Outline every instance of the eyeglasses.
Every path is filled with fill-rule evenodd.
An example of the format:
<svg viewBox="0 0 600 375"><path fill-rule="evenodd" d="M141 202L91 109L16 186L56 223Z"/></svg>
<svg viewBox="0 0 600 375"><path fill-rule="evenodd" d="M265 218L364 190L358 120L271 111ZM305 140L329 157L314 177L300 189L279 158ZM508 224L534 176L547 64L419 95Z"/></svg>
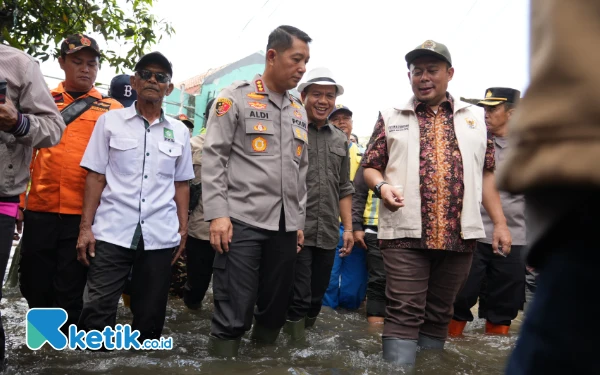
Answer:
<svg viewBox="0 0 600 375"><path fill-rule="evenodd" d="M156 72L152 72L148 70L141 70L137 72L137 73L141 79L145 80L149 80L154 75L155 78L158 83L166 83L170 81L170 78L168 74Z"/></svg>

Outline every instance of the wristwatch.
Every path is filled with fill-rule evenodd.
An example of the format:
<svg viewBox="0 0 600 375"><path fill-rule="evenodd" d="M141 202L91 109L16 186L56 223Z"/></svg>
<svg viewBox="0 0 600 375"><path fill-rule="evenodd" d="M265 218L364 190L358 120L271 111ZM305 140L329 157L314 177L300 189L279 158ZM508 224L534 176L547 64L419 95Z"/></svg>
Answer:
<svg viewBox="0 0 600 375"><path fill-rule="evenodd" d="M381 195L381 187L385 184L389 184L385 181L382 181L376 185L373 190L376 197L380 199L382 198Z"/></svg>

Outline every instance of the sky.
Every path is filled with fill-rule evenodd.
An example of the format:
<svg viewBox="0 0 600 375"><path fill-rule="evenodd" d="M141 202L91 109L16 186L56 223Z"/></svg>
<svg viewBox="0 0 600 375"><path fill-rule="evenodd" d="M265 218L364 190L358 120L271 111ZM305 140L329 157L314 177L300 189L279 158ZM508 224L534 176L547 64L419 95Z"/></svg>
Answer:
<svg viewBox="0 0 600 375"><path fill-rule="evenodd" d="M454 97L481 98L488 87L500 86L518 89L524 94L529 81L528 67L529 35L529 0L437 0L417 1L395 0L373 0L357 2L334 0L232 0L226 1L186 0L156 0L152 13L172 23L176 33L150 48L164 54L172 61L174 73L173 81L177 83L206 71L241 59L259 50L265 50L269 33L279 25L287 24L303 29L313 40L309 47L311 56L307 69L326 67L332 70L337 82L344 86L345 93L337 98L337 104L344 104L353 111L354 132L361 137L370 136L380 110L407 102L412 93L407 75L408 71L404 57L406 53L430 39L447 46L452 56L455 73L448 90ZM59 78L65 76L54 59L41 64L44 74ZM98 75L97 82L109 83L116 72L104 63ZM117 50L128 51L128 46L110 46ZM47 79L50 85L57 85L57 80ZM98 38L101 48L107 43Z"/></svg>

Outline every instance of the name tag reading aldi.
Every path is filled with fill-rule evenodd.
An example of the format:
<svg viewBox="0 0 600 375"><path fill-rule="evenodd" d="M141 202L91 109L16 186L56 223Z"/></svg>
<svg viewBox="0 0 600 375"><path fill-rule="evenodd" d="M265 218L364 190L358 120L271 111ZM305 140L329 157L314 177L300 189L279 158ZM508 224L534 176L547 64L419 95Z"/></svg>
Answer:
<svg viewBox="0 0 600 375"><path fill-rule="evenodd" d="M230 99L224 98L218 98L215 107L215 112L218 117L225 115L230 109L232 106L232 102Z"/></svg>

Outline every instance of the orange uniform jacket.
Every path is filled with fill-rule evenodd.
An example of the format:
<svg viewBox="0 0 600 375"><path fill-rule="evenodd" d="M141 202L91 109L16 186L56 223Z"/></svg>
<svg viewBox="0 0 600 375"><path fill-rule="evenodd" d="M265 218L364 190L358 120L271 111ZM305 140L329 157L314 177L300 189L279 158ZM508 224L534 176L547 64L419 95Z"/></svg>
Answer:
<svg viewBox="0 0 600 375"><path fill-rule="evenodd" d="M102 98L102 94L93 87L85 96L90 96L102 100L95 103L67 126L58 145L48 148L39 149L31 164L31 186L27 200L25 205L25 194L21 194L21 206L31 211L81 215L85 183L87 172L79 166L97 120L100 116L109 110L123 108L119 102L111 98ZM75 100L64 90L62 83L51 92L60 111Z"/></svg>

